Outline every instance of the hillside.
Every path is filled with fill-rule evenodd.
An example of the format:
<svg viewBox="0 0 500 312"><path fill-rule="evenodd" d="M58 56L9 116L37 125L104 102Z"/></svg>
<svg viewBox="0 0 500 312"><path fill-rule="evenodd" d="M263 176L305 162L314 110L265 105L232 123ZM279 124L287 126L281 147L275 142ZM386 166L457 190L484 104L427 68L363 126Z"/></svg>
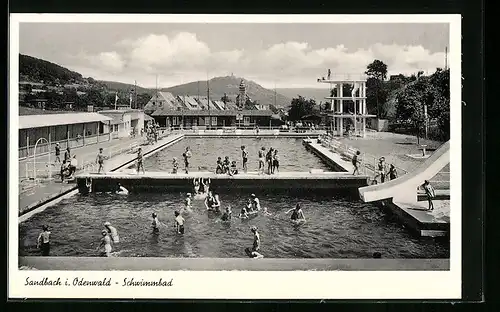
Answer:
<svg viewBox="0 0 500 312"><path fill-rule="evenodd" d="M242 78L231 76L224 77L216 77L209 80L210 94L211 99L215 99L219 100L226 93L229 98L234 101L239 91L239 86ZM247 87L247 95L254 101L256 101L260 104L274 104L275 92L272 90L267 89L252 81L243 79ZM198 94L203 97L207 95L207 81L197 81L168 88L163 88L162 91L170 92L175 95L190 95L197 96ZM290 105L291 99L277 92L276 97L276 106L279 108L287 107Z"/></svg>
<svg viewBox="0 0 500 312"><path fill-rule="evenodd" d="M297 97L299 95L307 99L314 99L317 103L327 101L323 98L329 95L329 88L277 88L276 91L281 94L292 99Z"/></svg>
<svg viewBox="0 0 500 312"><path fill-rule="evenodd" d="M124 92L123 93L129 92L134 89L135 86L132 84L123 83L119 82L111 81L98 80L98 82L106 86L107 90L112 91ZM154 90L137 86L137 93L146 93L150 95L154 95Z"/></svg>
<svg viewBox="0 0 500 312"><path fill-rule="evenodd" d="M59 83L63 84L68 83L82 83L84 79L81 74L78 73L53 63L40 59L26 55L20 54L19 57L19 69L20 81L24 81L43 82L47 84L54 83Z"/></svg>

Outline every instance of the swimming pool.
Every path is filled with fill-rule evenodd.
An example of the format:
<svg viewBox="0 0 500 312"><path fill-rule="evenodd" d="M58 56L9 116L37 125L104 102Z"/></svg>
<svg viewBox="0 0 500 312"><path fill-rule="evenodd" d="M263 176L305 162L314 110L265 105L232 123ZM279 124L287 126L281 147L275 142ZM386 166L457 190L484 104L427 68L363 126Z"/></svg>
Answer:
<svg viewBox="0 0 500 312"><path fill-rule="evenodd" d="M185 235L177 235L173 228L173 212L182 207L184 193L141 193L124 196L105 193L73 196L35 215L19 226L19 245L20 255L40 255L36 247L36 239L43 224L50 225L52 233L51 256L98 256L96 251L104 221L109 221L119 230L120 242L113 251L116 256L129 257L245 257L244 248L252 246L252 234L249 227L254 225L259 228L262 244L261 251L267 258L371 258L374 251L380 252L383 258L449 258L449 239L416 238L388 215L375 206L363 203L352 198L321 194L289 194L257 193L263 207L267 207L274 216L268 217L260 215L250 220L242 220L235 218L249 194L235 191L230 194L220 194L222 206L231 205L233 209L233 220L228 223L220 222L220 216L207 213L201 200L193 200L193 212L185 216ZM302 204L308 222L299 226L292 224L284 213L298 202ZM158 212L159 220L167 225L157 234L152 233L151 225L151 212Z"/></svg>
<svg viewBox="0 0 500 312"><path fill-rule="evenodd" d="M190 138L188 137L169 147L145 159L144 164L145 170L156 171L171 171L172 165L172 158L177 156L179 163L181 169L184 165L182 155L188 145L192 152L192 156L190 164L192 171L198 171L198 168L215 172L217 157L224 159L225 156L229 156L230 160L235 160L240 170L242 165L241 150L241 146L245 145L249 155L248 166L248 171L258 171L258 152L263 146L267 150L271 147L278 150L280 158L280 171L308 171L311 169L322 169L326 171L333 171L330 167L323 162L320 158L309 152L306 149L302 144L302 139L294 138Z"/></svg>

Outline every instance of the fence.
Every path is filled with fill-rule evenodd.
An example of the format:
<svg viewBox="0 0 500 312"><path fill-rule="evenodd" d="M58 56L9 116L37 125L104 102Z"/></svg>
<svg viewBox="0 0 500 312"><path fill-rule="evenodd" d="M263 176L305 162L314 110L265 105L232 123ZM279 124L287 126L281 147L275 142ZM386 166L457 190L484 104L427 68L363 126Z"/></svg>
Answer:
<svg viewBox="0 0 500 312"><path fill-rule="evenodd" d="M24 163L23 168L20 168L20 172L24 169L24 173L23 177L26 179L41 179L52 178L55 176L60 176L61 163L36 162L28 161ZM96 156L95 152L92 152L77 156L77 163L76 170L82 170L85 172L94 172L98 170L98 165L94 156ZM132 153L136 151L140 144L141 143L137 142L125 142L109 148L105 154L108 159L121 154L128 153ZM83 159L89 159L85 161L80 161Z"/></svg>
<svg viewBox="0 0 500 312"><path fill-rule="evenodd" d="M53 152L57 143L60 145L61 151L64 151L67 147L74 148L81 147L87 145L96 144L101 142L105 142L110 140L110 133L105 133L107 134L102 134L69 139L57 141L51 141L50 144L45 142L36 145L36 156L40 156L47 155L49 151ZM35 146L27 146L25 147L19 148L19 158L20 160L31 157L35 154Z"/></svg>
<svg viewBox="0 0 500 312"><path fill-rule="evenodd" d="M321 141L323 146L330 149L335 152L349 158L351 160L358 150L344 143L340 142L329 135L325 135L321 137ZM377 165L379 161L379 157L366 153L361 153L360 158L362 168L361 173L372 176L376 175L378 173L377 169ZM396 170L399 175L403 175L409 172L397 165L395 159L392 164L394 165Z"/></svg>

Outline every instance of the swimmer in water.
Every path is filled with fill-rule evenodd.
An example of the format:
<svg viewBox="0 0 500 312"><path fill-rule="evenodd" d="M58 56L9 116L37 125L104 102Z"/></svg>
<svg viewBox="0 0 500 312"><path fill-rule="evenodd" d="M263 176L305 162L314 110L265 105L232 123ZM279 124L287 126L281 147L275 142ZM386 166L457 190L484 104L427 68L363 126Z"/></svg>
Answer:
<svg viewBox="0 0 500 312"><path fill-rule="evenodd" d="M178 211L175 211L174 213L175 219L174 226L178 234L184 234L184 224L185 220Z"/></svg>
<svg viewBox="0 0 500 312"><path fill-rule="evenodd" d="M246 211L249 212L253 212L254 210L252 200L250 197L247 201L246 207Z"/></svg>
<svg viewBox="0 0 500 312"><path fill-rule="evenodd" d="M208 179L204 180L203 178L201 181L201 183L203 187L204 193L208 195L210 191L210 185L211 181L209 177Z"/></svg>
<svg viewBox="0 0 500 312"><path fill-rule="evenodd" d="M245 219L249 218L249 214L248 214L249 212L246 207L242 207L241 212L240 210L239 218L241 219Z"/></svg>
<svg viewBox="0 0 500 312"><path fill-rule="evenodd" d="M258 198L257 198L255 194L251 194L251 198L253 207L253 210L260 211L261 209L260 202Z"/></svg>
<svg viewBox="0 0 500 312"><path fill-rule="evenodd" d="M226 209L221 218L222 221L230 221L231 219L232 214L231 207L232 206L227 206Z"/></svg>
<svg viewBox="0 0 500 312"><path fill-rule="evenodd" d="M157 214L153 212L152 215L153 220L152 223L153 232L159 232L160 220L159 222Z"/></svg>
<svg viewBox="0 0 500 312"><path fill-rule="evenodd" d="M186 195L185 202L185 207L184 207L187 211L191 211L192 210L191 207L192 209L191 202L191 193L187 193Z"/></svg>
<svg viewBox="0 0 500 312"><path fill-rule="evenodd" d="M248 256L252 258L263 258L263 255L258 252L260 249L260 235L256 226L252 226L251 229L252 234L253 232L253 244L251 249L246 247L245 251Z"/></svg>
<svg viewBox="0 0 500 312"><path fill-rule="evenodd" d="M119 183L117 183L117 187L116 194L123 195L128 195L129 193L129 191Z"/></svg>
<svg viewBox="0 0 500 312"><path fill-rule="evenodd" d="M42 231L38 237L37 244L37 248L41 249L42 255L43 256L49 256L50 250L50 235L51 233L47 225L43 225L42 227Z"/></svg>
<svg viewBox="0 0 500 312"><path fill-rule="evenodd" d="M105 257L109 257L111 253L112 249L111 244L111 239L109 235L107 230L102 230L102 236L100 244L97 249L98 250L100 250L100 255Z"/></svg>
<svg viewBox="0 0 500 312"><path fill-rule="evenodd" d="M221 201L220 203L219 195L216 193L214 193L214 203L212 207L215 211L215 212L220 213Z"/></svg>
<svg viewBox="0 0 500 312"><path fill-rule="evenodd" d="M209 191L205 199L204 203L207 210L208 211L209 211L213 210L213 206L215 201L215 199L211 191Z"/></svg>
<svg viewBox="0 0 500 312"><path fill-rule="evenodd" d="M119 236L115 227L112 226L110 222L105 222L104 225L108 233L111 237L112 241L114 244L119 243Z"/></svg>
<svg viewBox="0 0 500 312"><path fill-rule="evenodd" d="M194 180L193 178L193 187L194 193L195 195L199 194L200 187L200 183L199 178L195 178Z"/></svg>
<svg viewBox="0 0 500 312"><path fill-rule="evenodd" d="M291 212L292 212L291 216L291 220L295 222L301 221L305 222L306 220L300 205L301 204L297 203L295 208L293 208L284 213L287 214Z"/></svg>
<svg viewBox="0 0 500 312"><path fill-rule="evenodd" d="M266 207L264 207L263 210L263 214L267 216L272 216L272 214L268 212L268 208Z"/></svg>

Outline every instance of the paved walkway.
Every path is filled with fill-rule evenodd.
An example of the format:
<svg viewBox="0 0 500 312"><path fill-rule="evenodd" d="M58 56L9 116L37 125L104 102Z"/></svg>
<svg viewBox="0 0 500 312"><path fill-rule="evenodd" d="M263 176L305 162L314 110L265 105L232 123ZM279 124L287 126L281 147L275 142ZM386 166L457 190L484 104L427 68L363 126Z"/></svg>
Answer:
<svg viewBox="0 0 500 312"><path fill-rule="evenodd" d="M77 155L78 162L79 166L84 163L89 162L95 162L97 151L101 146L104 150L104 154L111 155L111 159L105 162L105 170L109 170L127 161L132 157L130 148L132 143L136 143L140 144L145 141L141 137L133 139L118 139L73 149L72 153ZM56 178L42 180L36 183L32 181L24 181L19 184L19 213L30 210L34 206L61 193L71 190L75 187L75 183L62 183L59 176L54 177ZM166 138L159 140L157 144L143 146L144 153L158 146L163 143ZM59 172L59 164L53 168L55 172ZM81 168L75 173L77 174L82 172ZM20 161L20 166L26 161ZM49 156L46 156L46 162ZM123 157L125 153L127 157Z"/></svg>

